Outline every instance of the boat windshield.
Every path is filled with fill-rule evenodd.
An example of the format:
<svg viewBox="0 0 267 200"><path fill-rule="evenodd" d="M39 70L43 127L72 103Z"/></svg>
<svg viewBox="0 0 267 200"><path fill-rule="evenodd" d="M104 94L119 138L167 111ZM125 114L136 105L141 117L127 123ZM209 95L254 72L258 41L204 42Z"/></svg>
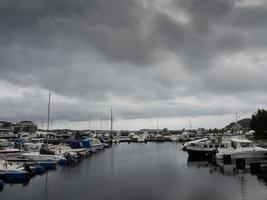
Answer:
<svg viewBox="0 0 267 200"><path fill-rule="evenodd" d="M242 143L241 141L240 146L243 148L250 147L254 147L256 146L252 143Z"/></svg>
<svg viewBox="0 0 267 200"><path fill-rule="evenodd" d="M256 147L254 146L256 145L251 142L243 142L239 141L241 142L236 142L232 141L231 144L232 148L235 149L242 147L240 148Z"/></svg>

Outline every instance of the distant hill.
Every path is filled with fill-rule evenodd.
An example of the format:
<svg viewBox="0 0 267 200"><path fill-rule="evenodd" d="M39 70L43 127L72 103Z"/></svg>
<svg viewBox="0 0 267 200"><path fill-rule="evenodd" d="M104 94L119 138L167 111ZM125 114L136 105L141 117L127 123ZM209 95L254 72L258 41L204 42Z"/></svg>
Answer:
<svg viewBox="0 0 267 200"><path fill-rule="evenodd" d="M246 129L250 129L249 124L249 123L251 119L249 118L244 118L246 119L242 119L238 121L238 124L242 126L242 127ZM231 122L230 124L225 127L225 129L231 129L235 123L236 122Z"/></svg>

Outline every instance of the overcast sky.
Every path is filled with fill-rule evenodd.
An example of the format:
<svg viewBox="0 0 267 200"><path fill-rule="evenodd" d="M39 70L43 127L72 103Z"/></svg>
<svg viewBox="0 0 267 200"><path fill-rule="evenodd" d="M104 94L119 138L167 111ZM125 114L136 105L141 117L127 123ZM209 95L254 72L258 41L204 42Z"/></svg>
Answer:
<svg viewBox="0 0 267 200"><path fill-rule="evenodd" d="M157 121L160 128L167 127L171 129L188 128L190 120L193 127L222 127L234 120L236 111L242 117L248 117L259 108L267 108L267 1L262 0L118 0L0 0L0 120L9 120L14 122L20 120L33 120L43 127L46 122L48 93L52 92L51 110L52 128L109 128L109 122L104 120L109 118L110 107L113 107L115 121L114 128L122 129L157 128Z"/></svg>

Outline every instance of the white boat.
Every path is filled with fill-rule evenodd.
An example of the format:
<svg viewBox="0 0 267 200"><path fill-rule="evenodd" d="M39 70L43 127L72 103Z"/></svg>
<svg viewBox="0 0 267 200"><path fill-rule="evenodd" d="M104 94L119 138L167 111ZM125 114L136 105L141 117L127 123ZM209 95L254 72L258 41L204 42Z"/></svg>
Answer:
<svg viewBox="0 0 267 200"><path fill-rule="evenodd" d="M192 141L200 138L197 136L197 134L186 131L185 131L180 135L179 136L179 141Z"/></svg>
<svg viewBox="0 0 267 200"><path fill-rule="evenodd" d="M186 150L185 151L187 150L187 146L189 146L189 145L201 142L205 142L208 141L208 138L203 138L201 139L195 140L187 142L182 145L182 150Z"/></svg>
<svg viewBox="0 0 267 200"><path fill-rule="evenodd" d="M58 162L63 160L67 160L66 159L63 155L53 155L45 154L41 154L38 152L32 152L30 153L22 153L21 156L26 159L34 161L53 161Z"/></svg>
<svg viewBox="0 0 267 200"><path fill-rule="evenodd" d="M31 175L29 172L25 171L23 164L19 163L11 163L4 161L0 161L0 177L7 183L24 183L28 181L30 179Z"/></svg>
<svg viewBox="0 0 267 200"><path fill-rule="evenodd" d="M0 171L15 170L24 170L24 168L23 163L19 162L8 162L4 160L0 160Z"/></svg>
<svg viewBox="0 0 267 200"><path fill-rule="evenodd" d="M179 137L178 134L172 134L171 136L171 140L175 142L179 141Z"/></svg>
<svg viewBox="0 0 267 200"><path fill-rule="evenodd" d="M135 134L130 138L132 138L132 142L138 142L138 140L139 136Z"/></svg>
<svg viewBox="0 0 267 200"><path fill-rule="evenodd" d="M159 133L158 133L155 135L155 139L154 137L155 142L164 142L164 140L163 136Z"/></svg>
<svg viewBox="0 0 267 200"><path fill-rule="evenodd" d="M2 148L4 149L0 149L0 158L3 158L13 156L17 156L24 152L24 151L19 149L13 148Z"/></svg>
<svg viewBox="0 0 267 200"><path fill-rule="evenodd" d="M179 141L179 139L178 135L174 134L170 135L164 135L164 137L163 137L165 141L171 141L176 142L174 141Z"/></svg>
<svg viewBox="0 0 267 200"><path fill-rule="evenodd" d="M203 160L209 160L214 159L216 152L217 149L219 148L223 149L231 147L230 146L230 141L221 141L221 138L217 137L216 137L209 139L210 138L205 138L189 142L185 144L184 148L186 148L186 150L190 158L190 159Z"/></svg>
<svg viewBox="0 0 267 200"><path fill-rule="evenodd" d="M90 138L85 139L81 141L83 148L87 149L89 148L94 152L99 151L104 149L104 147L102 143L101 143L99 139L90 137Z"/></svg>
<svg viewBox="0 0 267 200"><path fill-rule="evenodd" d="M72 149L71 147L64 145L55 145L57 146L52 146L50 149L55 152L55 155L60 155L65 156L66 154L70 154L72 156L76 158L80 156L78 155L87 155L89 154L88 150L84 148Z"/></svg>
<svg viewBox="0 0 267 200"><path fill-rule="evenodd" d="M137 141L138 143L142 143L146 142L146 138L145 135L142 134L137 137Z"/></svg>
<svg viewBox="0 0 267 200"><path fill-rule="evenodd" d="M28 142L24 142L23 145L24 149L27 151L39 151L42 146L44 143L44 138L34 138L30 139Z"/></svg>
<svg viewBox="0 0 267 200"><path fill-rule="evenodd" d="M0 139L0 149L3 148L5 148L9 146L9 144L8 140L4 139Z"/></svg>
<svg viewBox="0 0 267 200"><path fill-rule="evenodd" d="M241 158L245 159L246 164L248 164L253 161L263 160L267 158L267 149L260 147L256 146L251 140L239 139L231 139L231 146L228 148L224 149L222 148L218 148L218 152L216 155L216 162L221 165L221 164L225 164L224 161L227 155L228 163L226 164L236 164L236 159L240 159Z"/></svg>

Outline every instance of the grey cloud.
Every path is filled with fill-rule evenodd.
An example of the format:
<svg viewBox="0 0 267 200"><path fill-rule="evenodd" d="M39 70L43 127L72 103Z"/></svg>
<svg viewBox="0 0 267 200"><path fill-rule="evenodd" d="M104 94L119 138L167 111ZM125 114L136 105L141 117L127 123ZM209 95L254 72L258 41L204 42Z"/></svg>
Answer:
<svg viewBox="0 0 267 200"><path fill-rule="evenodd" d="M64 103L56 106L59 119L69 114L68 119L85 119L91 110L92 116L98 116L97 112L94 108L99 108L99 104L116 106L120 102L125 101L126 106L117 106L119 116L123 118L162 117L209 115L217 114L222 115L230 112L233 108L225 105L219 108L209 110L214 104L203 106L203 100L196 104L185 102L177 104L176 99L201 99L212 94L217 97L234 96L238 101L241 96L253 92L257 92L256 97L267 90L264 75L267 71L265 54L267 37L266 18L266 5L260 6L238 7L235 0L176 0L165 2L161 1L121 0L56 0L52 1L42 0L5 0L0 2L0 80L14 85L19 88L28 87L33 87L38 90L50 91L66 99L77 97L77 102L72 104ZM19 100L11 99L1 99L2 105L0 109L6 113L7 118L15 118L16 108L18 115L35 118L40 115L33 111L39 107L33 101L28 110L21 109L30 98L26 96ZM252 110L247 100L242 98L240 111L246 112ZM176 102L171 112L164 111L170 102ZM182 12L187 20L183 21L178 17ZM133 103L141 105L129 109ZM240 54L244 56L239 59L234 58ZM41 104L45 103L41 99L37 99ZM151 107L148 102L154 102ZM88 110L84 109L88 103ZM259 54L262 58L258 59Z"/></svg>

